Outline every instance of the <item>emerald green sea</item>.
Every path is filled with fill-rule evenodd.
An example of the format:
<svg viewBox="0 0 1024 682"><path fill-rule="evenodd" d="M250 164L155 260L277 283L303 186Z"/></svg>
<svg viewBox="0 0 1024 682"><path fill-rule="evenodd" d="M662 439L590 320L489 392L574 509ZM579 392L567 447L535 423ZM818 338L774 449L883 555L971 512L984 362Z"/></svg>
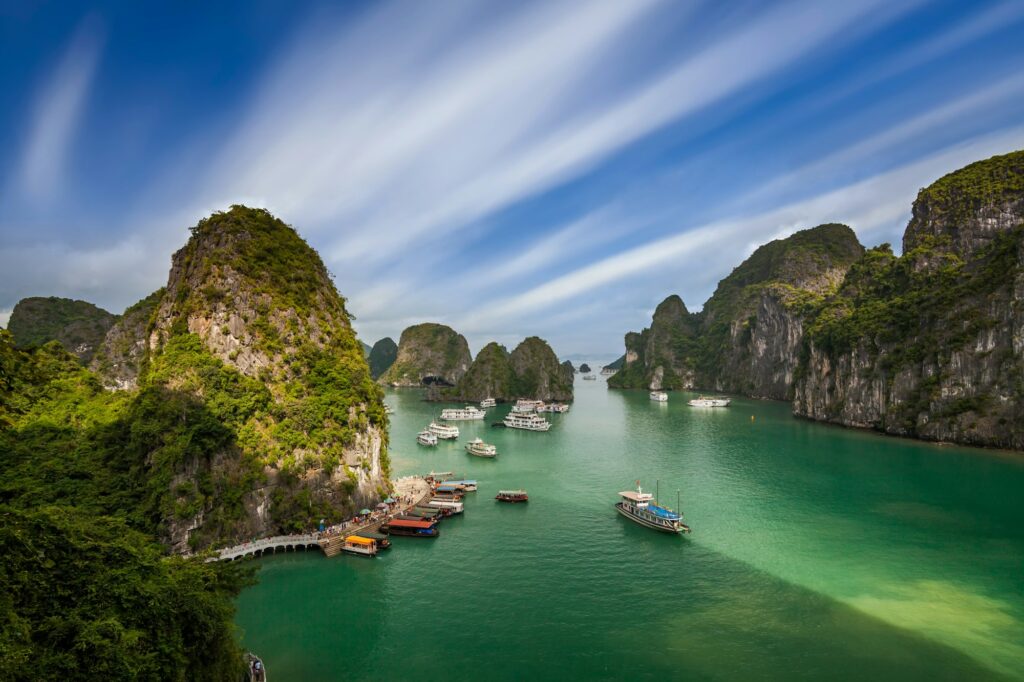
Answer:
<svg viewBox="0 0 1024 682"><path fill-rule="evenodd" d="M491 409L485 423L460 423L461 439L430 449L417 446L414 435L444 406L423 402L420 391L392 391L391 455L395 475L449 470L481 482L479 492L468 494L465 515L443 521L439 539L395 538L394 547L375 559L290 552L260 560L259 583L239 596L237 620L244 645L264 658L270 680L547 680L551 679L1024 680L1024 455L919 443L794 419L787 404L736 399L728 409L690 409L686 393L671 393L668 405L651 402L644 391L609 391L602 381L576 381L576 401L567 415L547 415L555 425L547 434L491 428L510 408ZM674 508L678 488L692 535L674 538L636 525L617 515L612 504L638 479ZM475 435L499 446L494 462L468 456L462 446ZM510 487L529 489L527 506L495 503L495 491Z"/></svg>

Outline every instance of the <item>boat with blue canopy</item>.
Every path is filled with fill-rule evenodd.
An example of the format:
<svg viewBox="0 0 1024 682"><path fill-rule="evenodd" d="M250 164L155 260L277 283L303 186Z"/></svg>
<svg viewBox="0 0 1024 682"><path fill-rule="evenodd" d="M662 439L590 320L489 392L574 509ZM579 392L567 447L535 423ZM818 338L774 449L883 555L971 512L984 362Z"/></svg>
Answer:
<svg viewBox="0 0 1024 682"><path fill-rule="evenodd" d="M690 528L682 522L682 513L657 504L655 496L650 493L643 492L639 481L637 481L637 490L623 491L619 493L621 500L614 505L619 513L638 524L664 532L676 534L692 532Z"/></svg>

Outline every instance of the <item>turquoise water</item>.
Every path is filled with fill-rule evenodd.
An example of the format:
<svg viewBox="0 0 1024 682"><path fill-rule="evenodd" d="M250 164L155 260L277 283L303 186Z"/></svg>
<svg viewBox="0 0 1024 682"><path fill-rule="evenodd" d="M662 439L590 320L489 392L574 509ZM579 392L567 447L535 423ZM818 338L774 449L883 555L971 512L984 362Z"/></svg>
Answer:
<svg viewBox="0 0 1024 682"><path fill-rule="evenodd" d="M509 407L491 409L486 423L461 423L461 439L429 450L415 445L415 435L443 406L423 402L419 391L392 391L392 460L396 475L447 470L480 480L480 492L468 494L465 516L444 521L438 540L395 538L394 548L375 559L290 553L261 560L260 584L241 594L237 619L245 645L264 657L272 680L389 679L440 677L446 679L875 679L1024 680L1024 456L925 444L796 420L786 404L737 399L729 409L701 410L686 407L687 393L672 393L668 405L650 402L645 391L607 391L604 382L576 382L577 400L567 415L547 415L555 426L546 434L489 428ZM692 536L674 538L631 523L614 512L617 494L638 479L651 491L660 480L660 502L675 508L677 488ZM475 435L499 446L494 462L468 456L462 445ZM528 488L528 505L503 505L492 500L497 489Z"/></svg>

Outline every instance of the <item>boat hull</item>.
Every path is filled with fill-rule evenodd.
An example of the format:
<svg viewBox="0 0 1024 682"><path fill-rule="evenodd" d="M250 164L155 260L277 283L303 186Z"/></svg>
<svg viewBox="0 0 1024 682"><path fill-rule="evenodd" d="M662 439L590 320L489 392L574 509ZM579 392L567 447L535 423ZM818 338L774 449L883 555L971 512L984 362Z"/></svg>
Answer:
<svg viewBox="0 0 1024 682"><path fill-rule="evenodd" d="M690 531L688 527L681 523L678 529L662 525L635 514L621 503L615 503L616 510L622 515L628 519L638 524L664 533L676 535Z"/></svg>

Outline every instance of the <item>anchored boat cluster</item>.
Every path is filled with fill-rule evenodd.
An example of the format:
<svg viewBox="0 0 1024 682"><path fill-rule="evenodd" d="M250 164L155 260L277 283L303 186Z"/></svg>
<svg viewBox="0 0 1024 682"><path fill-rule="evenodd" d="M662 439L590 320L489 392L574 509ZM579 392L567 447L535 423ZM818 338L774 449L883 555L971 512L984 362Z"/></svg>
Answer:
<svg viewBox="0 0 1024 682"><path fill-rule="evenodd" d="M440 440L454 440L459 438L460 432L458 427L448 422L483 420L486 415L485 409L495 407L496 401L492 398L487 398L480 402L480 408L469 406L462 408L450 408L442 410L439 421L434 419L427 427L417 434L417 442L421 445L429 447L436 446ZM548 403L538 400L517 400L504 420L491 425L524 430L545 432L551 428L551 423L539 415L540 412L557 413L564 413L568 411L568 405L559 403ZM481 438L474 438L465 447L468 454L484 458L494 458L498 454L495 445L485 443Z"/></svg>

